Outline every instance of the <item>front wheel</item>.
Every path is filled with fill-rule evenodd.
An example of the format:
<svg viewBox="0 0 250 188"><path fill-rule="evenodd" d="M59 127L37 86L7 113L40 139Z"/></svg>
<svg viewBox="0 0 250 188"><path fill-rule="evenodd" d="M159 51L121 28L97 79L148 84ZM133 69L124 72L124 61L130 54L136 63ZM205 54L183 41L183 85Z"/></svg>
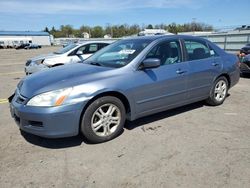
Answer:
<svg viewBox="0 0 250 188"><path fill-rule="evenodd" d="M125 121L125 108L123 104L118 98L110 96L106 96L97 99L92 103L88 106L83 116L81 124L81 131L85 138L92 143L99 143L103 142L108 141L116 137L122 132Z"/></svg>
<svg viewBox="0 0 250 188"><path fill-rule="evenodd" d="M227 96L228 92L228 81L224 76L220 76L222 77L217 78L210 92L210 94L209 98L205 101L209 104L215 106L222 104Z"/></svg>

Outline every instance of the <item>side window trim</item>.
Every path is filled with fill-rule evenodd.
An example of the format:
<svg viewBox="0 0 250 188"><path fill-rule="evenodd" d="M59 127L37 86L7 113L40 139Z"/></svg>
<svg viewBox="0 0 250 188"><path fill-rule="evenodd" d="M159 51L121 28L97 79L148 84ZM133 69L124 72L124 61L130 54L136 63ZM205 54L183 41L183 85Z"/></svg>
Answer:
<svg viewBox="0 0 250 188"><path fill-rule="evenodd" d="M213 53L214 51L214 55L211 57L219 57L218 52L217 54L216 50L215 50L211 47L212 46L208 44L210 43L206 42L207 45L210 50L210 54L212 49Z"/></svg>

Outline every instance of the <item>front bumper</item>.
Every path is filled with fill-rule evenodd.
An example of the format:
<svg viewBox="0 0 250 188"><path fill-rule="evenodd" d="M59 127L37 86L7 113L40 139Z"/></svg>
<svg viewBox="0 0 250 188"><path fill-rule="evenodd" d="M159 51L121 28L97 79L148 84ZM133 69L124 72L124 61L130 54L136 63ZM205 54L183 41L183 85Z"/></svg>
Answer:
<svg viewBox="0 0 250 188"><path fill-rule="evenodd" d="M43 64L38 64L40 65L35 64L31 64L27 66L25 66L25 71L26 75L28 75L39 71L46 70L49 68L49 67Z"/></svg>
<svg viewBox="0 0 250 188"><path fill-rule="evenodd" d="M39 136L49 138L57 138L74 136L79 133L79 126L82 110L85 103L79 103L75 104L56 107L42 107L26 106L25 104L21 104L16 94L11 101L10 105L10 109L11 115L15 120L16 124L18 125L20 129L26 132Z"/></svg>

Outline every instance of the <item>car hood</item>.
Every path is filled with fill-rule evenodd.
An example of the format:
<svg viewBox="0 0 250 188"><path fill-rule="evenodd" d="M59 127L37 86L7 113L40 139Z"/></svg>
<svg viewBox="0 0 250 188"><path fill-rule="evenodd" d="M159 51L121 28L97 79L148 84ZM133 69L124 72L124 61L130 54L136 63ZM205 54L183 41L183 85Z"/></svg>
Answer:
<svg viewBox="0 0 250 188"><path fill-rule="evenodd" d="M48 53L50 54L45 54L34 57L29 60L33 61L42 60L42 59L55 58L61 56L61 54Z"/></svg>
<svg viewBox="0 0 250 188"><path fill-rule="evenodd" d="M39 72L31 75L22 80L18 85L21 95L25 97L30 98L38 94L54 90L75 86L90 82L99 80L105 77L110 77L109 71L116 70L112 68L90 65L82 63L76 63L78 64L64 65L59 67L55 67L48 70Z"/></svg>

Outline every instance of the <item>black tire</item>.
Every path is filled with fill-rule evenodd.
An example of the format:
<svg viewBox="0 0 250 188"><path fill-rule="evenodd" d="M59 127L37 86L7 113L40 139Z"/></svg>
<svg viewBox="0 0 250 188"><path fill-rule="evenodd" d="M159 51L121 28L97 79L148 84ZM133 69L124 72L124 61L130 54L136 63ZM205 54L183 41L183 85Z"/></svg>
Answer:
<svg viewBox="0 0 250 188"><path fill-rule="evenodd" d="M221 105L224 101L226 98L228 94L228 82L227 78L226 78L223 76L220 77L216 79L210 92L210 96L209 97L206 101L207 104L214 106ZM226 89L225 87L225 92L224 97L219 100L217 100L215 92L216 87L220 81L220 83L225 83Z"/></svg>
<svg viewBox="0 0 250 188"><path fill-rule="evenodd" d="M116 137L122 133L126 117L126 115L125 108L123 104L118 98L110 96L106 96L97 99L89 105L83 115L81 123L81 131L83 135L89 142L94 143L100 143L108 141ZM92 127L92 121L94 121L97 116L95 115L97 111L101 108L105 108L105 105L107 105L106 109L110 107L108 105L114 106L116 110L112 113L116 113L120 117L117 124L112 127L112 123L109 125L105 125L109 127L109 131L113 129L115 131L111 133L110 131L109 135L97 135L102 133L95 133L95 132ZM107 122L106 122L108 117L100 118L99 117L98 123L99 121L109 123ZM99 126L101 127L97 131L101 130L100 132L105 129L105 126ZM104 125L105 123L100 123Z"/></svg>

